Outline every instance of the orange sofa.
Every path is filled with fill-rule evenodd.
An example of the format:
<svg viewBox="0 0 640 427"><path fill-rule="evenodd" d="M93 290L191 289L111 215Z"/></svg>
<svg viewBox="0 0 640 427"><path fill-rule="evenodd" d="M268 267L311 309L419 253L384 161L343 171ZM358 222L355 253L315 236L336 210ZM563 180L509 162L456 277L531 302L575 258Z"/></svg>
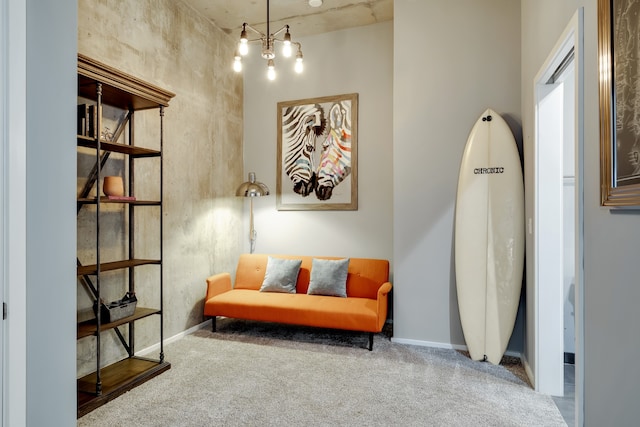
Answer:
<svg viewBox="0 0 640 427"><path fill-rule="evenodd" d="M388 295L392 288L389 278L389 264L388 260L356 258L349 259L346 283L346 298L334 296L316 295L308 295L313 259L336 260L341 258L282 255L271 255L271 257L282 259L301 260L294 293L266 292L259 291L265 277L269 255L265 254L242 254L237 265L235 281L233 287L230 273L215 274L206 279L207 289L204 306L204 315L212 318L212 331L216 330L216 316L327 328L369 332L369 350L372 350L374 333L380 332L386 320L388 301Z"/></svg>

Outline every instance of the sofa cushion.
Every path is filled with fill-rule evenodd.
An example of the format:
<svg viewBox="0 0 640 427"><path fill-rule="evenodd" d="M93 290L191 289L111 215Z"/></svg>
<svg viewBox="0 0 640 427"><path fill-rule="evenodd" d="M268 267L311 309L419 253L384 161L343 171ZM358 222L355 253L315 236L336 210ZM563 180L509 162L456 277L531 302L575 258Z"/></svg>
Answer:
<svg viewBox="0 0 640 427"><path fill-rule="evenodd" d="M321 259L313 258L312 263L311 275L307 294L313 295L321 295L328 296L347 297L346 287L346 283L348 272L349 258L334 260Z"/></svg>
<svg viewBox="0 0 640 427"><path fill-rule="evenodd" d="M380 332L382 325L378 308L378 301L366 298L338 298L331 296L313 296L305 294L295 294L268 292L262 293L254 290L240 289L225 292L214 297L207 301L205 307L207 315L263 321L360 331Z"/></svg>
<svg viewBox="0 0 640 427"><path fill-rule="evenodd" d="M268 259L264 278L260 290L262 292L271 292L294 293L296 292L296 283L302 260L276 258L269 256Z"/></svg>

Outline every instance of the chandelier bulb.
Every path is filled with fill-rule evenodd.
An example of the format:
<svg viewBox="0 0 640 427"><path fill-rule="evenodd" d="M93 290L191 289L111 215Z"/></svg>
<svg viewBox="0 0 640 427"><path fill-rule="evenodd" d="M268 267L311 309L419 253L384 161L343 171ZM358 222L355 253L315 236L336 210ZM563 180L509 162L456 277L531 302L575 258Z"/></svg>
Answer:
<svg viewBox="0 0 640 427"><path fill-rule="evenodd" d="M245 56L248 54L249 46L248 48L248 43L246 42L241 41L238 48L238 51L240 55Z"/></svg>
<svg viewBox="0 0 640 427"><path fill-rule="evenodd" d="M289 41L288 43L285 39L283 46L282 52L284 57L290 57L292 53L291 44Z"/></svg>
<svg viewBox="0 0 640 427"><path fill-rule="evenodd" d="M239 54L236 54L234 61L233 66L234 71L238 73L242 71L242 65L241 58Z"/></svg>
<svg viewBox="0 0 640 427"><path fill-rule="evenodd" d="M303 55L301 49L298 49L298 51L296 55L296 60L295 64L294 69L296 73L302 73L304 68L303 63Z"/></svg>
<svg viewBox="0 0 640 427"><path fill-rule="evenodd" d="M276 79L275 65L274 61L271 59L269 59L268 62L267 71L267 75L268 79L272 81Z"/></svg>

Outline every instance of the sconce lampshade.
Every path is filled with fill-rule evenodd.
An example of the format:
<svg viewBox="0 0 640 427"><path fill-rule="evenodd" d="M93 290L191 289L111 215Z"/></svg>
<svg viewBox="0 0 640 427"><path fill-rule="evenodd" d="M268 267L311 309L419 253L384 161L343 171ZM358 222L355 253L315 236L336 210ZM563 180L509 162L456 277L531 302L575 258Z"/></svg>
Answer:
<svg viewBox="0 0 640 427"><path fill-rule="evenodd" d="M269 191L268 187L264 184L260 182L256 181L255 174L254 172L250 172L248 176L248 181L243 183L237 188L236 192L236 196L247 197L257 197L269 195Z"/></svg>

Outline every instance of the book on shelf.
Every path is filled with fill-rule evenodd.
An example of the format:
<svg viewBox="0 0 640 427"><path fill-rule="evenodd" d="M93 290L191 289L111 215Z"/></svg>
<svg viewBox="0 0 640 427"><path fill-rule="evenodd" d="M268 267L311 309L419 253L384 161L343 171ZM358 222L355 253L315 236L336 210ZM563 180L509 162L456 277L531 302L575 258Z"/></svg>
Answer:
<svg viewBox="0 0 640 427"><path fill-rule="evenodd" d="M87 126L88 108L88 104L78 104L77 107L77 134L80 136L87 136Z"/></svg>
<svg viewBox="0 0 640 427"><path fill-rule="evenodd" d="M97 128L96 130L97 122L97 109L96 105L91 105L88 107L87 124L87 131L86 135L95 138L97 134Z"/></svg>
<svg viewBox="0 0 640 427"><path fill-rule="evenodd" d="M101 114L102 109L96 105L80 104L77 107L77 134L80 136L86 136L92 138L96 138L99 132L97 128L98 114Z"/></svg>

